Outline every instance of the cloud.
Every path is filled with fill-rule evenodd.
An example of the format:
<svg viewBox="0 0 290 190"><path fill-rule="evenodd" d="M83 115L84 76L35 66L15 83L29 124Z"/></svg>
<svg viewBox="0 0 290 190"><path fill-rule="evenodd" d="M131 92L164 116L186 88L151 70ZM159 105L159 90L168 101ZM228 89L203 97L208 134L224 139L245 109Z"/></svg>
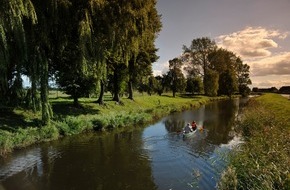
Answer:
<svg viewBox="0 0 290 190"><path fill-rule="evenodd" d="M168 62L161 63L157 63L153 64L153 75L156 76L161 76L161 75L166 73L169 69L169 62L167 61Z"/></svg>
<svg viewBox="0 0 290 190"><path fill-rule="evenodd" d="M250 76L253 83L252 86L257 87L271 87L273 86L280 87L284 85L290 85L290 50L283 50L286 52L280 52L283 48L277 43L284 41L288 36L289 32L282 32L278 30L269 30L265 28L259 27L247 27L240 31L232 33L227 35L223 35L216 38L218 46L229 50L235 53L242 58L243 62L250 66Z"/></svg>
<svg viewBox="0 0 290 190"><path fill-rule="evenodd" d="M252 87L266 88L273 87L277 87L278 89L283 86L290 86L290 79L289 75L278 76L276 75L270 75L266 77L263 77L259 76L253 77L251 79L253 82Z"/></svg>
<svg viewBox="0 0 290 190"><path fill-rule="evenodd" d="M279 54L264 58L252 61L250 61L246 64L250 65L251 69L252 76L256 76L275 75L290 75L290 52L284 52Z"/></svg>
<svg viewBox="0 0 290 190"><path fill-rule="evenodd" d="M279 48L278 44L274 40L275 38L280 39L284 39L288 36L288 32L281 32L277 30L268 30L264 28L260 27L248 27L243 30L226 35L219 36L217 39L217 43L219 46L232 51L240 56L245 59L254 58L260 58L270 56L272 55L271 48Z"/></svg>

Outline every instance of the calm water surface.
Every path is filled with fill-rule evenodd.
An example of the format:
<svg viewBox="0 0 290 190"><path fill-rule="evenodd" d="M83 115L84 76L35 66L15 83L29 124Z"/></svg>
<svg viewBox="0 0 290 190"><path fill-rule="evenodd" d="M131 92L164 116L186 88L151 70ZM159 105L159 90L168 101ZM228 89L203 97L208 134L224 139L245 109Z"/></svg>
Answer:
<svg viewBox="0 0 290 190"><path fill-rule="evenodd" d="M80 135L62 139L58 141L46 143L15 152L5 158L0 158L0 190L9 190L26 189L30 190L47 189L77 189L85 190L89 189L102 190L121 190L125 189L136 190L163 190L214 189L222 171L226 165L226 156L232 145L238 143L238 139L234 135L232 128L241 106L241 101L236 99L212 103L195 110L186 111L167 116L156 123L145 128L137 128L129 132L108 135L92 134ZM199 131L189 138L183 138L179 132L186 123L196 121L199 127L204 126L204 131Z"/></svg>

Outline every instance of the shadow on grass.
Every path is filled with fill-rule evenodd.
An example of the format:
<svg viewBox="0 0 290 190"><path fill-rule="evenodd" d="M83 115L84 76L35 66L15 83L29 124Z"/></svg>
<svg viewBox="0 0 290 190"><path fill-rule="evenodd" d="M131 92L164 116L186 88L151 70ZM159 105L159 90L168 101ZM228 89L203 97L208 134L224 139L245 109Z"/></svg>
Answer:
<svg viewBox="0 0 290 190"><path fill-rule="evenodd" d="M5 130L12 132L16 130L17 129L22 128L33 127L37 127L41 126L41 120L37 119L36 118L29 121L26 121L24 116L13 112L13 109L0 109L0 129Z"/></svg>
<svg viewBox="0 0 290 190"><path fill-rule="evenodd" d="M174 98L172 95L162 94L161 96L163 97Z"/></svg>
<svg viewBox="0 0 290 190"><path fill-rule="evenodd" d="M58 102L52 104L53 113L56 115L69 116L74 116L92 114L97 114L101 111L89 105L81 105L75 106L70 102Z"/></svg>
<svg viewBox="0 0 290 190"><path fill-rule="evenodd" d="M192 99L201 99L200 94L178 94L178 97Z"/></svg>

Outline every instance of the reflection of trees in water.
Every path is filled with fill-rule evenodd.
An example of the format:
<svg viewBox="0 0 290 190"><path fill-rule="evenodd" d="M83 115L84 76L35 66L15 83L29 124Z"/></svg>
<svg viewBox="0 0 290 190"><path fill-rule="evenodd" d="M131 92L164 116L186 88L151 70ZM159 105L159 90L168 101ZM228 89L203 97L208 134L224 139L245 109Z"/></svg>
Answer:
<svg viewBox="0 0 290 190"><path fill-rule="evenodd" d="M233 129L234 124L237 113L239 108L238 99L232 99L234 100L230 100L218 102L211 104L205 107L205 112L215 114L216 116L214 120L205 120L204 125L208 131L207 140L211 143L217 145L229 143L227 142L233 138L233 137L234 136L230 135Z"/></svg>
<svg viewBox="0 0 290 190"><path fill-rule="evenodd" d="M181 129L183 129L185 125L185 121L181 118L175 117L169 117L164 121L165 127L166 128L168 132L179 132L183 130Z"/></svg>
<svg viewBox="0 0 290 190"><path fill-rule="evenodd" d="M94 134L79 135L71 138L67 138L42 146L39 155L38 153L39 163L30 167L28 172L24 171L7 179L7 184L3 182L4 187L11 186L11 181L18 181L13 187L7 189L22 189L24 184L30 189L118 189L125 189L129 187L132 189L157 189L152 178L152 174L151 165L148 156L144 150L139 147L143 147L142 134L142 130L136 130L131 132L127 132L102 136L98 136ZM62 154L57 158L52 161L49 154L52 144L54 149Z"/></svg>

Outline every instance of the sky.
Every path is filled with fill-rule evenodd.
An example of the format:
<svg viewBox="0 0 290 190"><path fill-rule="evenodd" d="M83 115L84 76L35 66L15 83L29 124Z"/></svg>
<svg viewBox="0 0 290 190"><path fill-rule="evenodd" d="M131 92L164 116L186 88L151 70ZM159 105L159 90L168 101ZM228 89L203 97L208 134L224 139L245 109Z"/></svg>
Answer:
<svg viewBox="0 0 290 190"><path fill-rule="evenodd" d="M159 75L168 71L168 61L181 55L183 45L190 46L192 40L197 38L208 37L215 41L218 46L233 52L238 56L242 58L244 64L250 65L250 77L253 83L250 87L266 88L275 87L279 89L282 86L290 86L290 0L157 0L157 10L162 16L161 20L163 25L162 29L155 42L156 47L159 49L157 53L160 58L157 62L153 64L153 71L154 75Z"/></svg>

